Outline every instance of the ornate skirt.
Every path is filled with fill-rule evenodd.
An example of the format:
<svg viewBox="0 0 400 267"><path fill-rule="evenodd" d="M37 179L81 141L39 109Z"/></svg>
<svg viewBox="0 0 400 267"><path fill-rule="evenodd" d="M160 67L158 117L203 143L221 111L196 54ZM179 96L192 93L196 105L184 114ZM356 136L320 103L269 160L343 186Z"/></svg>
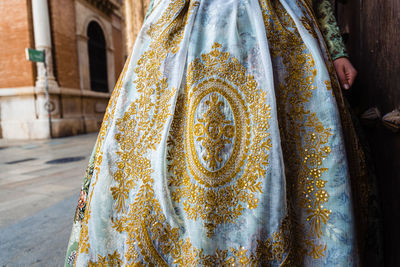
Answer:
<svg viewBox="0 0 400 267"><path fill-rule="evenodd" d="M87 266L287 266L354 266L358 264L350 183L349 154L346 150L344 107L335 71L313 13L304 0L164 0L158 4L145 22L110 100L87 170L77 209L66 259L66 265Z"/></svg>

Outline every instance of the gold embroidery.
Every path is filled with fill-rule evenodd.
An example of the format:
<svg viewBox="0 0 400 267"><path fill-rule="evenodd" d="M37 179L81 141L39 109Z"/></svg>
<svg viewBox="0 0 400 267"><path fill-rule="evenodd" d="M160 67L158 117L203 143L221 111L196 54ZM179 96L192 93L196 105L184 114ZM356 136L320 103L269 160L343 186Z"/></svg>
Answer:
<svg viewBox="0 0 400 267"><path fill-rule="evenodd" d="M102 267L111 266L113 267L122 265L122 261L118 252L116 251L115 250L113 254L108 254L107 258L106 256L104 256L98 255L97 259L95 262L91 261L88 262L88 267Z"/></svg>
<svg viewBox="0 0 400 267"><path fill-rule="evenodd" d="M265 176L268 163L268 153L272 145L269 132L270 107L265 103L266 92L259 89L257 83L252 75L247 74L244 66L227 52L221 51L221 44L215 43L209 53L203 54L189 65L184 95L178 97L174 120L171 127L171 134L168 140L168 169L170 173L169 183L174 201L182 203L188 219L197 220L202 219L207 229L207 234L210 238L218 224L233 223L240 216L245 208L253 209L258 206L258 194L262 192L262 183ZM204 122L218 124L228 124L219 128L226 129L226 137L235 138L232 150L224 166L215 170L205 168L198 159L195 140L197 134L203 134L208 130L194 121L202 100L207 96L211 99L203 103L213 103L221 108L222 102L217 101L217 96L226 103L226 107L233 113L234 121L226 121L221 114L212 119L203 120ZM230 139L226 139L225 143L218 139L218 143L211 143L213 149L220 151ZM211 116L207 111L204 116Z"/></svg>
<svg viewBox="0 0 400 267"><path fill-rule="evenodd" d="M175 94L176 88L168 88L167 78L163 76L160 70L161 65L169 53L177 53L184 31L192 10L200 4L196 1L172 1L158 22L152 25L148 33L153 39L148 50L142 54L135 69L137 76L135 80L137 91L140 95L129 107L123 116L117 120L116 125L118 132L114 135L122 151L117 152L120 159L116 164L118 169L114 174L115 185L111 187L111 190L119 216L112 218L113 227L117 232L127 232L125 259L135 265L144 262L153 263L159 266L168 266L154 246L153 241L159 241L163 253L177 253L180 245L178 238L178 229L172 229L167 223L164 227L165 217L161 211L159 203L154 195L151 163L146 154L157 146L161 139L162 130L166 121L171 115L169 111L171 99ZM130 191L135 191L135 197L133 203L129 204L127 209L126 200Z"/></svg>
<svg viewBox="0 0 400 267"><path fill-rule="evenodd" d="M124 77L129 65L130 57L129 57L126 62L117 82L108 104L106 110L100 130L97 139L95 146L96 146L95 157L94 162L93 173L96 173L94 181L92 181L91 190L88 198L88 202L85 210L84 217L81 224L81 229L77 251L75 258L74 265L75 266L79 253L88 253L90 247L88 231L88 225L87 225L91 215L91 202L94 188L97 182L101 164L103 152L102 147L104 139L111 123L115 113L116 105L123 83Z"/></svg>
<svg viewBox="0 0 400 267"><path fill-rule="evenodd" d="M300 20L307 31L317 40L318 40L318 36L316 31L315 30L313 25L315 25L315 24L312 20L312 19L307 16L302 16Z"/></svg>
<svg viewBox="0 0 400 267"><path fill-rule="evenodd" d="M132 106L117 123L117 127L120 132L115 136L123 149L120 155L122 159L127 158L132 166L128 166L128 161L117 162L117 166L123 171L132 175L125 179L136 185L140 184L135 194L135 199L133 203L129 204L128 213L118 218L113 218L113 228L120 232L127 232L127 237L125 259L135 265L147 264L161 266L169 266L162 255L168 255L173 259L172 263L181 266L195 266L199 265L210 266L221 265L228 266L257 266L259 262L281 260L288 248L288 234L287 223L284 222L278 232L274 233L272 238L259 242L255 253L251 253L242 248L231 248L227 250L216 250L214 255L205 254L203 250L195 248L191 243L189 239L183 240L179 229L170 226L161 210L160 205L154 195L153 180L150 176L152 172L150 162L144 155L146 150L151 149L150 145L140 150L141 154L134 153L138 143L134 143L133 135L138 135L139 131L135 128L136 114L141 114ZM269 106L262 104L266 113L261 112L262 106L257 112L255 121L260 123L260 127L266 131L269 125L263 122L269 118ZM243 88L247 88L248 98L253 93L258 92L256 84L251 81L243 83ZM256 139L261 141L270 135L264 132ZM148 123L143 120L143 128L153 124ZM117 171L114 179L119 179L121 174ZM178 99L178 103L182 103L183 94ZM160 252L153 246L157 242ZM213 51L217 49L220 45L215 45ZM164 99L162 103L167 103L169 99ZM147 133L152 131L144 128ZM162 109L158 111L163 115ZM232 256L227 256L229 251ZM174 115L180 115L177 111ZM158 119L166 117L162 115ZM266 153L265 150L258 153ZM213 78L213 82L218 81ZM175 118L173 124L177 122ZM150 102L146 99L145 103Z"/></svg>
<svg viewBox="0 0 400 267"><path fill-rule="evenodd" d="M223 153L226 144L232 143L231 139L234 137L235 132L235 128L232 124L232 120L227 120L225 114L221 110L225 105L223 101L219 101L217 93L211 93L211 100L206 100L205 103L208 107L208 109L202 118L198 118L197 122L194 126L194 135L197 137L195 141L199 141L206 152L202 159L208 163L208 167L213 171L218 168L218 164L223 162L223 159L220 154Z"/></svg>
<svg viewBox="0 0 400 267"><path fill-rule="evenodd" d="M183 240L180 236L180 229L172 226L168 223L154 194L151 164L145 153L157 145L167 117L171 115L169 111L169 104L175 93L175 88L168 89L167 79L159 72L160 63L169 52L176 53L183 34L183 29L191 10L198 2L192 1L189 8L187 0L172 2L169 10L158 28L154 26L148 33L154 37L149 51L145 52L139 60L135 71L137 75L137 89L141 96L131 105L123 116L117 120L116 128L120 131L115 136L122 150L118 152L121 160L116 163L118 170L114 173L115 185L111 189L115 202L115 208L120 211L121 216L112 219L114 230L127 233L125 259L135 265L145 264L167 266L164 255L169 255L175 264L182 266L193 266L201 264L207 266L221 265L256 266L263 262L280 261L290 264L287 252L289 245L289 223L284 221L278 231L265 241L258 241L256 252L252 253L243 248L217 249L213 255L208 255L193 246L189 239ZM232 154L223 167L229 179L217 181L229 189L223 194L212 186L212 181L196 177L200 185L186 179L196 166L191 163L189 171L182 166L169 166L169 171L175 175L173 182L176 188L188 185L187 192L195 195L182 195L175 189L175 196L201 202L194 203L207 205L202 202L215 203L219 196L224 203L233 204L232 196L238 196L237 200L248 204L249 209L256 207L258 199L254 193L261 192L261 178L265 176L265 167L268 163L268 155L271 145L268 132L269 106L258 99L265 99L265 93L259 90L253 77L245 73L245 68L227 52L221 52L219 44L215 44L212 51L194 62L197 72L188 72L187 83L184 94L177 97L177 109L185 107L185 97L192 99L200 99L186 93L194 94L208 90L208 95L219 94L230 104L232 110L241 110L241 116L234 120L234 143L240 143L236 156ZM300 166L300 181L304 183L298 186L310 193L310 198L303 191L301 198L305 204L324 204L330 196L323 190L326 182L321 178L326 169L321 168L321 162L331 152L327 144L330 134L329 129L325 129L316 116L305 109L301 102L307 102L312 93L312 85L315 73L311 56L298 50L293 53L283 58L290 74L285 80L290 92L281 96L280 101L290 102L290 117L282 119L290 126L283 126L289 142L293 142L294 148L303 147L299 155L294 155L294 163ZM295 132L291 137L287 131L296 125L296 130L306 128L294 123L297 119L315 132L315 136L302 132L306 136L305 145L297 137ZM321 209L320 213L310 218L311 236L318 235L323 220L317 223L319 219L329 218L329 214ZM313 239L307 239L308 253L316 257L322 257L326 246L314 243ZM180 147L186 151L190 151L188 142L189 138L183 138L188 134L194 138L194 132L178 131L183 140L168 139L168 142L181 142L180 146L175 144L171 147ZM208 59L228 63L224 68L205 67ZM292 66L295 60L306 66L304 82L298 70ZM125 201L129 191L135 191L135 201L127 205ZM175 126L185 123L184 114L173 119ZM229 184L239 172L241 167L248 176L242 175L233 184ZM239 160L234 169L227 168L229 161ZM231 95L224 94L223 87L233 89ZM203 192L208 194L204 197L195 190L203 187ZM310 205L309 210L315 212L316 205ZM247 109L241 101L251 103ZM254 135L254 145L248 140ZM252 165L245 165L244 161L252 161ZM193 203L187 203L189 207L196 209ZM108 259L99 255L100 262ZM218 217L223 221L233 218ZM296 78L291 84L289 78ZM193 125L195 120L187 120ZM249 128L249 120L254 123ZM237 205L229 207L237 210ZM155 242L160 249L156 251ZM288 34L286 41L292 38ZM212 224L208 229L215 229ZM101 153L98 158L101 164ZM230 214L225 209L225 215ZM212 77L203 81L205 77ZM287 89L280 87L280 91ZM298 93L292 91L299 89Z"/></svg>
<svg viewBox="0 0 400 267"><path fill-rule="evenodd" d="M187 262L185 258L179 261L173 263L183 263L178 265L181 266L246 266L268 266L273 262L279 262L281 266L294 266L289 260L287 256L290 243L289 222L287 218L285 218L277 231L265 241L257 240L257 244L253 253L242 247L235 248L231 247L224 250L216 249L213 255L204 254L202 249L197 249L192 246L189 240L186 240L186 247L185 252L190 252L186 255L195 255L194 260L191 256ZM188 265L182 264L189 262L196 263L196 265Z"/></svg>
<svg viewBox="0 0 400 267"><path fill-rule="evenodd" d="M155 23L151 25L147 33L150 36L154 39L151 44L154 50L155 46L159 46L158 53L159 58L153 58L157 62L163 62L159 59L166 58L166 53L170 52L174 53L178 52L180 43L183 37L184 32L183 29L187 21L188 15L191 11L189 9L193 10L193 8L199 5L199 1L183 0L174 0L168 7L159 20ZM145 60L146 57L141 56L142 60ZM148 72L148 74L155 74L151 72ZM162 74L157 73L159 77Z"/></svg>
<svg viewBox="0 0 400 267"><path fill-rule="evenodd" d="M176 52L182 36L184 28L190 12L183 10L188 6L189 1L177 1L171 3L160 20L160 22L156 22L149 30L149 35L156 38L151 42L149 50L143 53L137 63L135 70L137 77L134 82L136 85L137 92L142 95L130 105L128 110L122 118L118 119L116 124L121 133L116 134L115 138L118 142L123 152L116 152L121 158L121 162L117 163L118 170L114 174L114 178L117 184L111 187L112 195L115 201L115 207L118 212L126 213L126 206L125 202L128 197L128 192L135 187L137 181L141 180L143 175L152 172L150 168L150 162L147 158L143 156L148 150L155 149L156 144L160 143L161 137L162 129L167 118L171 115L169 111L169 104L170 100L175 94L176 88L167 89L168 87L167 79L161 75L160 68L163 60L169 51ZM165 28L161 28L167 24L168 18L175 21ZM192 2L191 9L198 6L198 2ZM150 111L153 111L154 116L150 118ZM168 46L164 45L167 38ZM176 12L181 12L174 18Z"/></svg>
<svg viewBox="0 0 400 267"><path fill-rule="evenodd" d="M291 211L291 215L295 221L293 225L295 234L300 243L294 252L299 261L306 254L314 258L323 257L327 246L318 239L322 236L322 228L329 219L331 211L322 206L329 200L329 194L324 189L326 181L321 179L327 169L322 167L322 162L330 154L330 148L327 144L331 135L331 129L325 127L320 121L316 114L307 109L307 104L312 95L312 91L316 88L313 84L316 74L315 63L297 30L295 23L287 12L278 1L273 3L263 0L259 0L263 10L265 24L272 56L276 59L280 57L287 71L283 81L279 85L276 96L282 139L284 140L283 149L287 172L288 190L289 201L295 201ZM301 221L301 213L306 213L306 224Z"/></svg>
<svg viewBox="0 0 400 267"><path fill-rule="evenodd" d="M176 122L187 123L187 131L184 133L183 124L178 125L173 122L172 133L180 142L175 142L175 145L180 146L186 151L189 162L189 167L194 174L194 179L207 187L215 187L222 186L232 180L243 164L240 160L243 156L248 151L248 147L245 142L250 138L250 128L243 127L249 120L249 113L238 91L230 84L222 79L211 77L198 84L190 94L191 104L191 108L188 107L188 97L179 99L178 107L181 113L187 115ZM195 128L194 123L196 110L201 108L200 101L216 92L223 99L227 102L227 105L234 118L235 128L235 139L231 151L226 154L231 154L222 167L214 171L205 168L198 159L196 148L200 147L195 145L194 136ZM181 131L182 137L175 136L177 131ZM171 171L174 167L174 162L168 166ZM200 66L192 66L193 71ZM170 151L168 158L175 152ZM178 152L183 152L185 151L174 149ZM182 135L186 133L185 140ZM242 118L237 114L243 114ZM171 143L172 135L169 140ZM185 90L188 91L187 85ZM191 113L187 114L190 109ZM184 103L179 102L184 101Z"/></svg>
<svg viewBox="0 0 400 267"><path fill-rule="evenodd" d="M334 97L334 93L332 89L332 84L330 80L328 80L324 81L324 82L328 91L332 91L331 92Z"/></svg>

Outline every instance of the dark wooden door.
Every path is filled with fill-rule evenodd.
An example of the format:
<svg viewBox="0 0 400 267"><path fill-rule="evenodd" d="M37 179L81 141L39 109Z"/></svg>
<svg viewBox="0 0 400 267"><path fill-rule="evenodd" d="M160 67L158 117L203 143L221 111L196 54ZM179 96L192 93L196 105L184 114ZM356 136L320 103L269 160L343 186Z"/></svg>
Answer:
<svg viewBox="0 0 400 267"><path fill-rule="evenodd" d="M383 115L395 109L400 107L400 0L373 1L357 0L347 0L346 3L341 3L337 0L335 4L339 23L345 39L352 61L359 73L355 86L348 96L354 109L360 113L371 107L377 106ZM384 266L400 266L400 176L400 133L394 133L379 123L374 127L363 127L371 149L371 154L376 168L377 182L382 214L383 244ZM368 266L378 266L367 262Z"/></svg>

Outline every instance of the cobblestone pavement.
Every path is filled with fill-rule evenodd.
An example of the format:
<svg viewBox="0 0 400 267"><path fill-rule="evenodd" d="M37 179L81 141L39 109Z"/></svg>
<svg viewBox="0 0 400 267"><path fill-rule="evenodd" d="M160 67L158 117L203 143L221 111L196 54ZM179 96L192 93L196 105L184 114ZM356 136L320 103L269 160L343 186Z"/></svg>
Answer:
<svg viewBox="0 0 400 267"><path fill-rule="evenodd" d="M98 134L87 134L78 136L36 141L8 141L0 138L0 266L62 266L71 229L74 211L78 198L79 192L89 157Z"/></svg>

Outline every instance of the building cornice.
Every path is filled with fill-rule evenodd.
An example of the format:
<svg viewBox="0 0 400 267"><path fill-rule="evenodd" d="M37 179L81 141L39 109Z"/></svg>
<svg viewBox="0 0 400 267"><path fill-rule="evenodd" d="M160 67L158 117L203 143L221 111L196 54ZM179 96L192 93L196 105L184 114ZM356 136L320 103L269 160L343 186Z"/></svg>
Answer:
<svg viewBox="0 0 400 267"><path fill-rule="evenodd" d="M114 9L118 9L119 8L113 1L107 0L84 0L89 3L93 6L100 10L104 13L108 15L110 15L113 13Z"/></svg>

